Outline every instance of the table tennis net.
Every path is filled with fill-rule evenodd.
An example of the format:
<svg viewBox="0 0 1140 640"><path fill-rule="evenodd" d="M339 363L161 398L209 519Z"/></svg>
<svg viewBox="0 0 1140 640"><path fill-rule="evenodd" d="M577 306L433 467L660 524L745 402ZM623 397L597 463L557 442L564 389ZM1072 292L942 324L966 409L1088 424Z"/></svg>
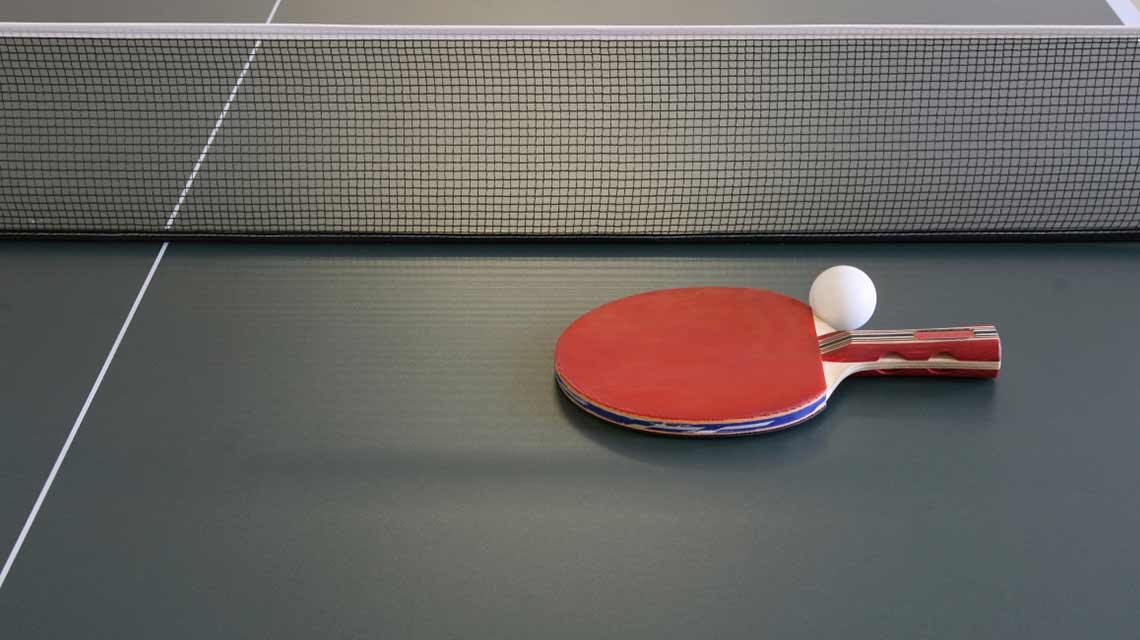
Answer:
<svg viewBox="0 0 1140 640"><path fill-rule="evenodd" d="M264 26L0 25L0 235L478 237L960 237L1079 234L1132 235L1140 228L1140 30L1124 28L992 29L807 28L659 30L454 30Z"/></svg>

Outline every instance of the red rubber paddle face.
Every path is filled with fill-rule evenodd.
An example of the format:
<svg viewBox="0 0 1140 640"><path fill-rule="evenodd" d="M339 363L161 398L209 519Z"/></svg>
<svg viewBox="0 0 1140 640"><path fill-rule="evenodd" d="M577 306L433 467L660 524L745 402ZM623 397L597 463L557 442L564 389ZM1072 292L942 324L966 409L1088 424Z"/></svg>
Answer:
<svg viewBox="0 0 1140 640"><path fill-rule="evenodd" d="M823 408L826 386L812 311L806 304L781 294L748 288L700 287L647 292L610 302L585 314L568 327L556 345L555 366L561 388L580 407L611 422L643 430L691 435L717 435L771 430L799 422Z"/></svg>

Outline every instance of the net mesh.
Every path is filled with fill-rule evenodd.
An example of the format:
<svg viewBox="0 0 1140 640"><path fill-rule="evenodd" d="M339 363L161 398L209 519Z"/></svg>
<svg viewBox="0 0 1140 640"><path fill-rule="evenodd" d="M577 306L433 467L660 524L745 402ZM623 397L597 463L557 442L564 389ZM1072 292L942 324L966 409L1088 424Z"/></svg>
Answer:
<svg viewBox="0 0 1140 640"><path fill-rule="evenodd" d="M826 237L912 235L1133 234L1140 228L1140 45L1133 34L1105 37L1016 37L585 39L186 38L0 37L0 234L132 234L169 236L669 236Z"/></svg>

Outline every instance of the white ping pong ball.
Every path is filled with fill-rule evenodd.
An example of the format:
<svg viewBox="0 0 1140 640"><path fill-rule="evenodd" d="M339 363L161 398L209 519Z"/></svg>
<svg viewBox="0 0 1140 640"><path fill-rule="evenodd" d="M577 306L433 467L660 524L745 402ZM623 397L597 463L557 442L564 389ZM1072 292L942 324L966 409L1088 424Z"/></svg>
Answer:
<svg viewBox="0 0 1140 640"><path fill-rule="evenodd" d="M872 316L877 303L877 294L873 282L868 275L856 267L845 265L829 267L818 275L811 287L809 295L809 303L815 315L836 330L854 330L864 325Z"/></svg>

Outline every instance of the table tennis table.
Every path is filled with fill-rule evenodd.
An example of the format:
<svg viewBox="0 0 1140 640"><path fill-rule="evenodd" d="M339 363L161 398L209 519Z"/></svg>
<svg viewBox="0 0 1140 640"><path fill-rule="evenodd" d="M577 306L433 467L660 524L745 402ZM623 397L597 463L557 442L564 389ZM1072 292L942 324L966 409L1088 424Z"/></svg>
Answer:
<svg viewBox="0 0 1140 640"><path fill-rule="evenodd" d="M0 638L474 637L617 638L1135 637L1140 602L1139 430L1135 410L1140 367L1127 333L1140 322L1140 244L1130 241L1015 242L297 243L17 239L0 246ZM852 380L817 420L778 434L723 441L664 439L618 429L582 413L559 393L552 374L552 347L562 329L579 314L610 299L654 288L710 284L764 287L805 299L814 274L833 264L857 264L875 279L879 294L876 328L995 323L1003 333L1003 373L994 383L919 379ZM1137 15L1129 0L762 2L367 2L360 0L210 0L200 3L44 0L0 9L3 21L409 24L1021 24L1116 25Z"/></svg>

